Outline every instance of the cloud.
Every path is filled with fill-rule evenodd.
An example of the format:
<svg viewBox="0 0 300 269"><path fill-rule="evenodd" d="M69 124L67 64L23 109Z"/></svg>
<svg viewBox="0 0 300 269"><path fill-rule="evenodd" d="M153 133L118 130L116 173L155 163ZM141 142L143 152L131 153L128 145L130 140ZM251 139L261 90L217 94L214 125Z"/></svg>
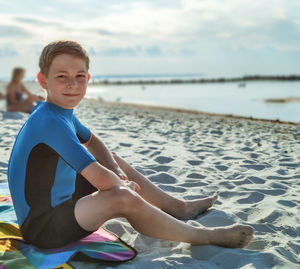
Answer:
<svg viewBox="0 0 300 269"><path fill-rule="evenodd" d="M35 18L29 17L17 17L13 19L17 22L25 23L28 24L41 25L41 23L44 24L41 20Z"/></svg>
<svg viewBox="0 0 300 269"><path fill-rule="evenodd" d="M7 46L3 46L1 47L0 48L0 57L2 58L6 58L15 57L19 55L18 51L12 48L10 48Z"/></svg>
<svg viewBox="0 0 300 269"><path fill-rule="evenodd" d="M178 50L199 52L213 44L217 44L226 48L235 49L242 46L254 48L270 46L287 50L297 48L300 37L297 33L296 15L290 12L291 7L285 1L277 0L270 6L269 1L263 0L258 4L254 1L246 0L242 1L232 0L221 1L217 0L193 0L155 1L146 0L140 1L134 0L128 1L113 0L109 5L99 1L88 0L85 5L80 1L75 1L71 7L65 12L65 16L59 16L61 8L70 5L70 1L56 0L49 5L41 8L42 15L45 9L51 9L51 13L57 12L57 17L40 18L27 16L19 16L15 18L16 22L26 25L35 25L34 30L29 27L25 31L34 33L38 37L47 35L48 39L56 39L62 37L81 40L90 47L96 47L99 43L102 50L114 56L123 54L136 55L135 47L154 47L158 45L162 52L148 50L148 56L163 54L167 51ZM286 35L290 32L288 42L284 42L280 35ZM290 46L286 45L289 41Z"/></svg>
<svg viewBox="0 0 300 269"><path fill-rule="evenodd" d="M276 55L281 50L280 57L295 61L290 55L300 50L300 1L273 0L272 3L268 0L255 1L251 0L120 0L103 1L89 0L84 1L76 0L54 0L47 4L41 6L37 0L30 0L21 2L7 1L0 9L0 44L11 44L12 51L18 52L24 59L30 55L30 51L34 51L34 55L38 55L45 44L56 39L71 39L79 41L89 52L91 57L111 59L116 66L118 59L133 59L133 61L160 61L172 60L172 65L178 62L182 67L190 65L186 61L195 63L204 61L212 66L217 65L222 61L250 61L254 55ZM164 68L173 68L170 64L166 64ZM8 51L1 55L10 55ZM272 59L268 56L264 59Z"/></svg>
<svg viewBox="0 0 300 269"><path fill-rule="evenodd" d="M298 48L300 51L300 27L296 23L286 20L279 20L275 22L270 26L269 32L273 42L275 42L279 45L278 47L282 49L286 48L287 49L293 49Z"/></svg>
<svg viewBox="0 0 300 269"><path fill-rule="evenodd" d="M149 46L143 47L139 46L131 47L115 47L97 51L93 48L89 48L89 53L91 56L95 56L116 57L122 56L131 57L143 57L148 56L153 57L164 56L164 53L160 47L156 45L152 45L154 46Z"/></svg>
<svg viewBox="0 0 300 269"><path fill-rule="evenodd" d="M145 51L148 56L156 56L154 57L160 56L162 55L162 51L161 50L158 46L155 45L151 47L146 49Z"/></svg>
<svg viewBox="0 0 300 269"><path fill-rule="evenodd" d="M139 53L139 48L135 48L128 47L124 48L112 48L104 50L101 51L97 53L99 55L111 57L125 56L136 57Z"/></svg>
<svg viewBox="0 0 300 269"><path fill-rule="evenodd" d="M97 30L96 30L99 35L110 36L112 36L116 34L112 32L105 29L99 29Z"/></svg>
<svg viewBox="0 0 300 269"><path fill-rule="evenodd" d="M6 37L25 37L27 38L31 36L31 35L28 31L21 27L14 25L0 25L0 34L1 38Z"/></svg>
<svg viewBox="0 0 300 269"><path fill-rule="evenodd" d="M40 19L32 17L25 16L23 17L16 17L12 18L18 23L30 25L32 26L32 25L40 27L49 26L54 26L59 27L63 26L63 24L54 20L50 20Z"/></svg>

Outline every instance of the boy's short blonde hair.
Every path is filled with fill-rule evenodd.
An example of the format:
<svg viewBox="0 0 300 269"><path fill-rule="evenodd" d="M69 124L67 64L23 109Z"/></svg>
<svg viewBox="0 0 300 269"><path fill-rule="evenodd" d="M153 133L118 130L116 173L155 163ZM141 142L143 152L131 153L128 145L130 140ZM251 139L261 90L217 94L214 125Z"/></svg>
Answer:
<svg viewBox="0 0 300 269"><path fill-rule="evenodd" d="M55 57L62 54L68 54L82 59L85 60L87 70L88 72L89 66L89 61L90 63L89 57L85 49L78 43L74 41L68 40L58 40L52 42L45 46L40 56L39 61L40 72L46 76L48 76L49 70L52 62Z"/></svg>

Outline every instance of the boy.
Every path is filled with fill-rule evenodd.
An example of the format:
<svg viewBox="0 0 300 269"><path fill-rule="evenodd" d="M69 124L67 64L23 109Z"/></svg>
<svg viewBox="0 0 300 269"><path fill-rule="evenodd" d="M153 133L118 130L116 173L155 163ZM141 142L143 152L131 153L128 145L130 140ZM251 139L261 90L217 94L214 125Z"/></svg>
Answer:
<svg viewBox="0 0 300 269"><path fill-rule="evenodd" d="M215 244L227 247L243 247L248 244L252 237L253 231L249 226L238 225L214 229L196 228L178 220L192 218L211 207L217 198L216 196L190 201L182 201L170 196L158 188L121 158L107 149L103 142L82 125L73 113L73 109L84 98L89 78L89 59L87 53L78 43L71 41L56 41L47 45L42 51L39 63L40 71L37 77L40 84L47 92L47 100L36 107L18 134L10 157L8 172L9 185L21 232L25 240L41 248L57 248L80 239L96 230L110 218L125 217L137 231L151 237L200 245L207 244Z"/></svg>

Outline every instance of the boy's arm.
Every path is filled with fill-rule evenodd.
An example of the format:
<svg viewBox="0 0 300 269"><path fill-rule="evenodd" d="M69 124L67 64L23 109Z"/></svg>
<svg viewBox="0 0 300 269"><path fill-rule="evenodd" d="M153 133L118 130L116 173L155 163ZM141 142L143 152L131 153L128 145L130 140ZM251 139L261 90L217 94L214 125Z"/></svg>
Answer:
<svg viewBox="0 0 300 269"><path fill-rule="evenodd" d="M123 181L121 181L119 177L114 173L108 169L102 166L97 162L93 162L81 171L82 176L88 180L92 185L98 189L102 190L106 190L110 189L115 186L125 186Z"/></svg>
<svg viewBox="0 0 300 269"><path fill-rule="evenodd" d="M90 138L88 142L84 144L87 148L88 150L103 166L112 171L119 177L124 180L128 180L127 176L126 175L121 169L114 159L111 153L102 141L92 133Z"/></svg>

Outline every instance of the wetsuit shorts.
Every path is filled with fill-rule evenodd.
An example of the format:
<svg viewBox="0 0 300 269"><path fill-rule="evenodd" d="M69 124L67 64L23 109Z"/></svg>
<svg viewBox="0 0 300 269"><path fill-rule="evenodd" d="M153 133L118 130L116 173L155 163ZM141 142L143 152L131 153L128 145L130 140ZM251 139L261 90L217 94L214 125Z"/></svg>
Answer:
<svg viewBox="0 0 300 269"><path fill-rule="evenodd" d="M77 200L98 190L88 182L85 178L78 174L76 180L76 190L72 198L62 203L48 212L38 217L34 218L29 215L21 227L21 231L25 241L41 248L49 249L62 247L85 237L92 233L94 231L87 231L80 226L77 221L74 214L75 205ZM43 229L38 233L36 233L42 225Z"/></svg>

